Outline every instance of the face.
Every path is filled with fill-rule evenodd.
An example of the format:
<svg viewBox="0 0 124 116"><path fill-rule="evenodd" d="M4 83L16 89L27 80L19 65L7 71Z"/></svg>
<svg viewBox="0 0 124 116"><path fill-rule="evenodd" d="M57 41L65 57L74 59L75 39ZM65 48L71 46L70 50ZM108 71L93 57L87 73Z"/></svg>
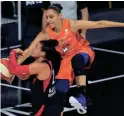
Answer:
<svg viewBox="0 0 124 116"><path fill-rule="evenodd" d="M58 26L60 22L62 17L61 18L61 14L57 13L56 11L52 9L48 9L46 12L47 24L52 28L56 28L57 24Z"/></svg>
<svg viewBox="0 0 124 116"><path fill-rule="evenodd" d="M35 58L39 58L44 56L44 51L43 53L41 46L42 48L42 44L39 42L38 42L35 49L32 53L31 56Z"/></svg>

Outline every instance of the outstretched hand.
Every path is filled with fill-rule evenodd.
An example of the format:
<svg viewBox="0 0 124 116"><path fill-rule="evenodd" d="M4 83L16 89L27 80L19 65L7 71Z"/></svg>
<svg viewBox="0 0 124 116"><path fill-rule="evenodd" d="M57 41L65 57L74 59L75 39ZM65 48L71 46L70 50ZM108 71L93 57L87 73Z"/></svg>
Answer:
<svg viewBox="0 0 124 116"><path fill-rule="evenodd" d="M13 50L17 53L15 54L22 55L23 55L23 50L22 50L19 48Z"/></svg>
<svg viewBox="0 0 124 116"><path fill-rule="evenodd" d="M19 48L13 50L16 52L17 56L23 56L24 51Z"/></svg>

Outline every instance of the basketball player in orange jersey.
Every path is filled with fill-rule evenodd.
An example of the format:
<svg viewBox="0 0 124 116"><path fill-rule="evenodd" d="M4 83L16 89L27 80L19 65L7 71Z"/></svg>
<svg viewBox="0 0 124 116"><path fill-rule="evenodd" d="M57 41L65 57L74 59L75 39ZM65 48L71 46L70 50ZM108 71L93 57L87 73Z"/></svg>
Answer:
<svg viewBox="0 0 124 116"><path fill-rule="evenodd" d="M55 46L56 46L58 42L55 40L47 40L49 41L44 40L39 42L38 41L36 48L31 54L31 56L35 58L37 60L32 63L28 65L18 65L17 61L16 60L16 56L21 50L19 49L11 50L9 60L9 68L10 74L18 76L21 80L25 80L29 78L30 75L34 75L30 78L32 78L31 93L31 94L32 114L29 116L51 116L51 114L54 116L60 116L61 114L61 108L55 87L55 74L56 74L54 69L56 64L54 64L58 61L60 61L60 54L56 51ZM54 61L53 60L52 55L54 55L55 56L56 62Z"/></svg>
<svg viewBox="0 0 124 116"><path fill-rule="evenodd" d="M86 113L86 93L86 77L84 73L84 69L90 67L94 59L95 54L91 47L90 46L88 41L79 36L76 36L79 29L93 29L97 28L116 27L124 27L124 23L107 21L103 20L99 21L94 21L76 20L72 20L62 19L62 17L61 13L62 7L58 4L54 4L51 6L46 10L47 26L42 32L40 32L28 48L24 51L23 56L18 59L19 64L23 62L31 53L35 48L38 41L44 40L45 39L46 40L50 38L58 41L60 43L59 44L56 48L59 52L61 54L62 58L60 69L57 76L56 77L56 89L61 93L60 97L64 99L64 96L68 90L73 81L73 76L75 76L75 78L77 86L77 91L79 94L79 96L70 98L71 105L72 105L77 108L79 113ZM83 112L80 112L79 109L83 109ZM62 102L64 101L63 99Z"/></svg>

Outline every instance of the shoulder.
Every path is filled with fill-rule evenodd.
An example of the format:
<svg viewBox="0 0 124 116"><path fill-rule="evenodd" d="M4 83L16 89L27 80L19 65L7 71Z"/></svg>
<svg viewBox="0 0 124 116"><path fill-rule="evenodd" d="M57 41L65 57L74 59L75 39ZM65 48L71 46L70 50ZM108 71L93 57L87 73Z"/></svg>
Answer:
<svg viewBox="0 0 124 116"><path fill-rule="evenodd" d="M92 24L92 21L80 20L71 20L70 23L71 30L74 32L76 32L80 29L88 29L88 26Z"/></svg>
<svg viewBox="0 0 124 116"><path fill-rule="evenodd" d="M37 78L40 80L45 80L49 77L51 70L48 64L44 62L42 62L42 63L37 65L38 71L39 72ZM39 65L39 66L38 67L38 65Z"/></svg>
<svg viewBox="0 0 124 116"><path fill-rule="evenodd" d="M49 71L50 69L49 65L47 63L41 62L35 62L37 61L34 62L30 64L29 63L29 67L31 74L37 74L44 73L44 71Z"/></svg>
<svg viewBox="0 0 124 116"><path fill-rule="evenodd" d="M63 20L63 24L64 28L69 28L70 30L70 19L63 19L62 22Z"/></svg>
<svg viewBox="0 0 124 116"><path fill-rule="evenodd" d="M77 25L78 21L76 20L70 20L70 27L73 32L76 32L77 28Z"/></svg>
<svg viewBox="0 0 124 116"><path fill-rule="evenodd" d="M35 62L33 63L29 65L31 65L35 68L41 70L42 69L49 68L49 65L47 63L43 62Z"/></svg>

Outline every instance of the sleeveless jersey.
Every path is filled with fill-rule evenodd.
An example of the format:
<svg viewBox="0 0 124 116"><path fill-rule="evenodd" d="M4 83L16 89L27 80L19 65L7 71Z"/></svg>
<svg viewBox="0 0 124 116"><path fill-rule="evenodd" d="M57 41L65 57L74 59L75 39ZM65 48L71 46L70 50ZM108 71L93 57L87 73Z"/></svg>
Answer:
<svg viewBox="0 0 124 116"><path fill-rule="evenodd" d="M89 46L89 42L81 36L78 35L80 34L77 34L71 31L70 27L69 20L63 19L63 29L57 34L54 33L50 27L48 27L48 32L51 39L54 39L59 41L59 45L56 47L57 51L61 54L62 58L65 58L69 56L73 55L80 50L85 47L88 47Z"/></svg>
<svg viewBox="0 0 124 116"><path fill-rule="evenodd" d="M43 112L44 108L50 105L56 104L54 102L56 98L55 97L56 90L55 88L54 81L55 77L54 74L54 70L52 68L51 62L47 61L43 61L46 62L49 66L51 71L50 75L47 79L42 81L43 80L40 80L36 77L34 77L33 82L31 88L31 97L32 107L32 111L34 116L36 115L37 116L41 116L41 115Z"/></svg>

